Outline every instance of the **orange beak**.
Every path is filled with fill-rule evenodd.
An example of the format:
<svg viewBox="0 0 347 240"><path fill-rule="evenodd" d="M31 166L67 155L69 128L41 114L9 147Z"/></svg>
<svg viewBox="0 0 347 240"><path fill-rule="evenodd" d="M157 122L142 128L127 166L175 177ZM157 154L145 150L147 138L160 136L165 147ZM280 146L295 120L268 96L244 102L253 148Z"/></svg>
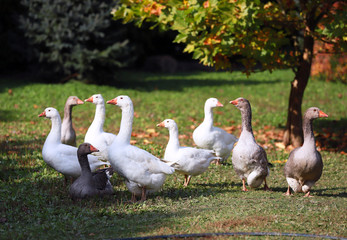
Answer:
<svg viewBox="0 0 347 240"><path fill-rule="evenodd" d="M99 152L99 150L92 145L90 145L90 151L93 152Z"/></svg>
<svg viewBox="0 0 347 240"><path fill-rule="evenodd" d="M157 123L157 127L165 127L165 125L164 121L158 124Z"/></svg>
<svg viewBox="0 0 347 240"><path fill-rule="evenodd" d="M218 101L217 103L217 107L223 107L223 104Z"/></svg>
<svg viewBox="0 0 347 240"><path fill-rule="evenodd" d="M91 97L87 99L84 100L87 102L91 102L92 104L93 100L93 97Z"/></svg>
<svg viewBox="0 0 347 240"><path fill-rule="evenodd" d="M107 104L117 105L117 98L114 98L114 99L107 101Z"/></svg>
<svg viewBox="0 0 347 240"><path fill-rule="evenodd" d="M328 117L328 115L322 111L320 109L319 113L319 117Z"/></svg>
<svg viewBox="0 0 347 240"><path fill-rule="evenodd" d="M238 101L236 100L232 100L234 101L230 101L231 104L236 105L238 104Z"/></svg>
<svg viewBox="0 0 347 240"><path fill-rule="evenodd" d="M42 113L37 116L40 117L45 117L46 116L46 112L44 110Z"/></svg>
<svg viewBox="0 0 347 240"><path fill-rule="evenodd" d="M84 104L84 103L81 99L77 99L77 104Z"/></svg>

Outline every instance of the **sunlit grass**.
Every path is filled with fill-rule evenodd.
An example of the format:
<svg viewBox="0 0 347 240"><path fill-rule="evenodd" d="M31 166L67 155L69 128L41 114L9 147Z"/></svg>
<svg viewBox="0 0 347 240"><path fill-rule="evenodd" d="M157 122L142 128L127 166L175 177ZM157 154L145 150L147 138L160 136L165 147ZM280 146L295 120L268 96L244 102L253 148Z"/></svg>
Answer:
<svg viewBox="0 0 347 240"><path fill-rule="evenodd" d="M325 166L322 177L312 191L314 198L303 198L302 193L289 197L282 196L287 186L282 170L289 152L275 147L286 120L288 96L293 75L291 71L277 71L272 74L266 73L257 73L248 78L239 72L229 73L197 73L166 75L130 72L118 73L117 82L110 86L88 85L74 81L63 85L30 83L23 79L1 79L0 92L0 239L46 238L70 239L75 238L111 238L181 233L255 231L260 232L288 232L347 236L346 227L346 155L340 153L343 149L332 151L321 151ZM217 97L225 106L214 110L215 124L224 128L234 126L233 133L238 136L241 119L239 111L227 102L241 96L249 99L252 105L255 137L266 149L269 160L273 165L268 181L273 191L252 190L246 193L240 191L241 182L234 172L230 160L223 166L211 165L208 171L192 179L191 183L187 188L183 188L183 175L168 176L162 191L150 196L146 202L130 203L130 195L119 176L113 176L115 195L108 198L73 202L68 196L68 189L63 176L46 165L42 160L41 151L44 141L50 130L50 120L37 117L47 107L56 107L62 115L66 97L76 95L83 100L96 93L101 93L106 101L120 95L128 95L133 99L136 115L133 128L135 144L157 156L162 158L168 139L168 130L156 128L156 124L167 118L173 118L178 123L181 145L194 146L190 135L203 119L203 108L205 100L210 97ZM346 107L347 87L341 83L329 83L311 80L305 92L303 110L316 105L329 115L328 119L317 120L314 124L316 135L326 138L323 128L332 130L331 138L346 129ZM95 106L89 103L73 108L73 117L78 144L82 143L86 132L94 116ZM118 133L122 111L116 106L106 105L105 131ZM270 132L274 132L274 136L266 136ZM336 142L344 141L335 137Z"/></svg>

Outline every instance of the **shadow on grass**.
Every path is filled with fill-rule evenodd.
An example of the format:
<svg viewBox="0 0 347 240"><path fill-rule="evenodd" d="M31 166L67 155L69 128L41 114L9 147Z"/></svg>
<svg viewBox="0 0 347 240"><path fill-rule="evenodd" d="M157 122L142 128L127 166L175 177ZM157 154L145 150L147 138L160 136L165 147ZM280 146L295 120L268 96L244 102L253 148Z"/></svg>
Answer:
<svg viewBox="0 0 347 240"><path fill-rule="evenodd" d="M235 190L229 188L234 185L228 182L212 184L206 183L208 184L204 184L198 183L196 184L191 182L188 187L184 187L181 185L177 188L165 188L161 193L161 195L165 196L174 200L176 200L182 198L197 198L203 196L203 197L214 196L217 194L225 193L228 192L228 193L233 191Z"/></svg>
<svg viewBox="0 0 347 240"><path fill-rule="evenodd" d="M4 122L8 122L15 121L17 119L16 114L15 115L16 110L11 111L7 110L0 110L0 121Z"/></svg>
<svg viewBox="0 0 347 240"><path fill-rule="evenodd" d="M24 154L31 154L35 151L41 151L42 148L45 141L46 137L40 137L40 138L32 140L8 140L2 141L0 142L0 146L1 148L0 153L15 154L19 154L17 155Z"/></svg>
<svg viewBox="0 0 347 240"><path fill-rule="evenodd" d="M317 189L313 189L312 191L313 195L328 197L336 197L347 198L347 191L346 193L347 188L339 187L335 187L337 188L331 188ZM325 192L330 192L333 191L339 191L335 193L327 193Z"/></svg>
<svg viewBox="0 0 347 240"><path fill-rule="evenodd" d="M264 80L242 79L238 78L232 79L227 78L213 79L206 79L205 73L185 73L170 75L158 75L160 74L153 75L145 73L132 74L132 78L126 78L126 74L123 73L116 82L109 84L112 86L123 89L135 89L141 91L153 91L157 90L176 91L181 91L185 88L189 87L202 86L206 87L211 86L235 85L247 85L268 84L272 84L277 83L281 81L280 79L272 80ZM199 74L203 77L199 78Z"/></svg>
<svg viewBox="0 0 347 240"><path fill-rule="evenodd" d="M346 132L347 122L347 118L343 118L340 120L332 120L326 119L319 121L314 121L314 131L319 134L315 138L318 146L320 146L322 150L329 151L339 152L343 152L347 153L347 137Z"/></svg>
<svg viewBox="0 0 347 240"><path fill-rule="evenodd" d="M53 178L51 174L48 176L37 175L37 177L21 176L22 180L12 181L7 186L1 193L7 194L1 200L0 212L1 216L1 223L6 224L9 230L8 235L12 239L17 239L21 236L30 236L36 238L42 236L48 237L52 234L52 237L62 234L61 236L66 236L64 227L68 226L69 235L84 236L91 236L90 233L96 236L103 236L102 238L111 238L115 236L125 237L143 233L149 230L158 229L158 231L165 231L168 222L172 221L177 215L181 217L190 214L185 211L179 209L170 211L146 207L146 203L139 202L134 204L129 201L131 196L129 192L124 190L116 191L114 195L100 198L98 197L74 201L70 198L68 193L69 185L65 185L63 176L55 175ZM150 197L147 204L151 205L151 199L165 195L161 192ZM145 204L145 210L141 210L143 204ZM43 223L46 228L41 228ZM80 222L84 224L75 224ZM32 224L24 224L28 222Z"/></svg>

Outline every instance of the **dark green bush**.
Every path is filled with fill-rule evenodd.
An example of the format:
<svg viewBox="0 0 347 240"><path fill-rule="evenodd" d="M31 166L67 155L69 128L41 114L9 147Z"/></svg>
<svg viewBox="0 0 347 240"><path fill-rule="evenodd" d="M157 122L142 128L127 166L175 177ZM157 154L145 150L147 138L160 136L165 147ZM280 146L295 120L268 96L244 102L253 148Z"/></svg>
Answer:
<svg viewBox="0 0 347 240"><path fill-rule="evenodd" d="M76 78L101 83L107 82L117 69L124 66L132 60L130 56L131 50L125 37L124 28L118 23L113 21L110 13L115 4L114 0L74 0L70 1L62 0L22 0L21 2L27 9L27 14L21 17L21 27L24 31L34 52L40 63L39 70L41 74L51 81L61 81L64 79Z"/></svg>

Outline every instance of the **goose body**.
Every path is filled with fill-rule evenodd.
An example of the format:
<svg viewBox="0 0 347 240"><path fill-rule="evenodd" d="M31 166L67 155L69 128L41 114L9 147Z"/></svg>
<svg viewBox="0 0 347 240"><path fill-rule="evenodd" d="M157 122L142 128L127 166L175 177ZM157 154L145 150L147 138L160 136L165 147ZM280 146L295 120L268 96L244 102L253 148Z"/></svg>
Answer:
<svg viewBox="0 0 347 240"><path fill-rule="evenodd" d="M104 100L101 94L96 94L85 100L86 102L90 102L96 105L96 109L94 119L87 132L85 136L84 142L86 142L90 143L98 149L100 151L95 155L103 155L103 159L108 159L107 152L107 147L110 146L116 137L116 135L111 133L105 132L104 133L103 127L105 119L105 105Z"/></svg>
<svg viewBox="0 0 347 240"><path fill-rule="evenodd" d="M95 147L88 143L82 143L78 148L77 153L78 159L81 169L81 174L73 183L70 187L69 192L72 199L83 199L88 197L108 195L113 194L113 189L111 184L109 180L110 175L113 173L112 168L107 168L101 169L93 173L91 171L89 164L87 155L98 151Z"/></svg>
<svg viewBox="0 0 347 240"><path fill-rule="evenodd" d="M211 162L212 161L218 159L215 155L213 150L200 149L189 147L181 147L179 142L178 129L177 125L175 121L171 119L166 119L156 126L166 127L169 131L169 141L166 148L163 161L174 167L176 172L183 174L185 177L184 187L188 185L191 178L191 176L196 176L201 174L205 172L208 168Z"/></svg>
<svg viewBox="0 0 347 240"><path fill-rule="evenodd" d="M61 141L64 145L65 144L73 146L76 146L76 135L72 122L72 108L77 105L79 105L85 103L76 96L69 96L65 104L64 111L64 116L61 129Z"/></svg>
<svg viewBox="0 0 347 240"><path fill-rule="evenodd" d="M171 174L174 172L174 168L163 162L158 158L146 151L130 144L130 143L134 113L133 104L131 100L128 96L121 95L107 102L107 103L119 106L122 111L122 116L120 130L116 138L108 149L109 160L114 170L126 179L126 183L129 190L132 194L132 199L141 194L141 199L145 200L148 193L155 192L161 189L167 174Z"/></svg>
<svg viewBox="0 0 347 240"><path fill-rule="evenodd" d="M285 195L291 195L290 188L295 192L303 192L307 194L304 196L310 196L310 190L313 186L320 178L322 174L323 166L323 162L320 154L316 148L312 125L313 120L320 117L328 117L328 115L323 112L319 109L314 107L307 109L304 115L303 124L304 142L302 146L295 149L291 152L287 161L284 168L284 172L288 185L288 189Z"/></svg>
<svg viewBox="0 0 347 240"><path fill-rule="evenodd" d="M269 173L268 162L266 153L262 147L256 143L253 133L252 129L251 120L251 108L250 104L248 100L243 98L239 98L235 100L230 102L234 105L241 111L242 121L242 130L237 145L233 148L232 163L235 171L239 176L242 180L243 186L242 190L247 191L245 183L246 179L249 186L253 188L258 188L264 181L264 189L267 190L266 178Z"/></svg>
<svg viewBox="0 0 347 240"><path fill-rule="evenodd" d="M61 143L61 119L59 113L55 108L49 107L44 110L38 117L45 117L51 120L52 124L50 132L46 139L42 149L42 155L43 159L48 165L64 175L74 177L79 177L81 173L81 168L78 161L77 154L77 148L72 146ZM104 162L99 160L97 156L88 155L89 164L92 171L96 170L97 168L106 164L108 164Z"/></svg>
<svg viewBox="0 0 347 240"><path fill-rule="evenodd" d="M193 139L196 145L201 148L213 150L218 158L218 162L222 162L227 160L230 155L234 145L238 140L234 135L228 133L224 130L220 128L213 126L213 108L218 107L224 106L215 98L210 98L206 100L204 108L204 114L205 114L203 122L194 130L193 135Z"/></svg>

